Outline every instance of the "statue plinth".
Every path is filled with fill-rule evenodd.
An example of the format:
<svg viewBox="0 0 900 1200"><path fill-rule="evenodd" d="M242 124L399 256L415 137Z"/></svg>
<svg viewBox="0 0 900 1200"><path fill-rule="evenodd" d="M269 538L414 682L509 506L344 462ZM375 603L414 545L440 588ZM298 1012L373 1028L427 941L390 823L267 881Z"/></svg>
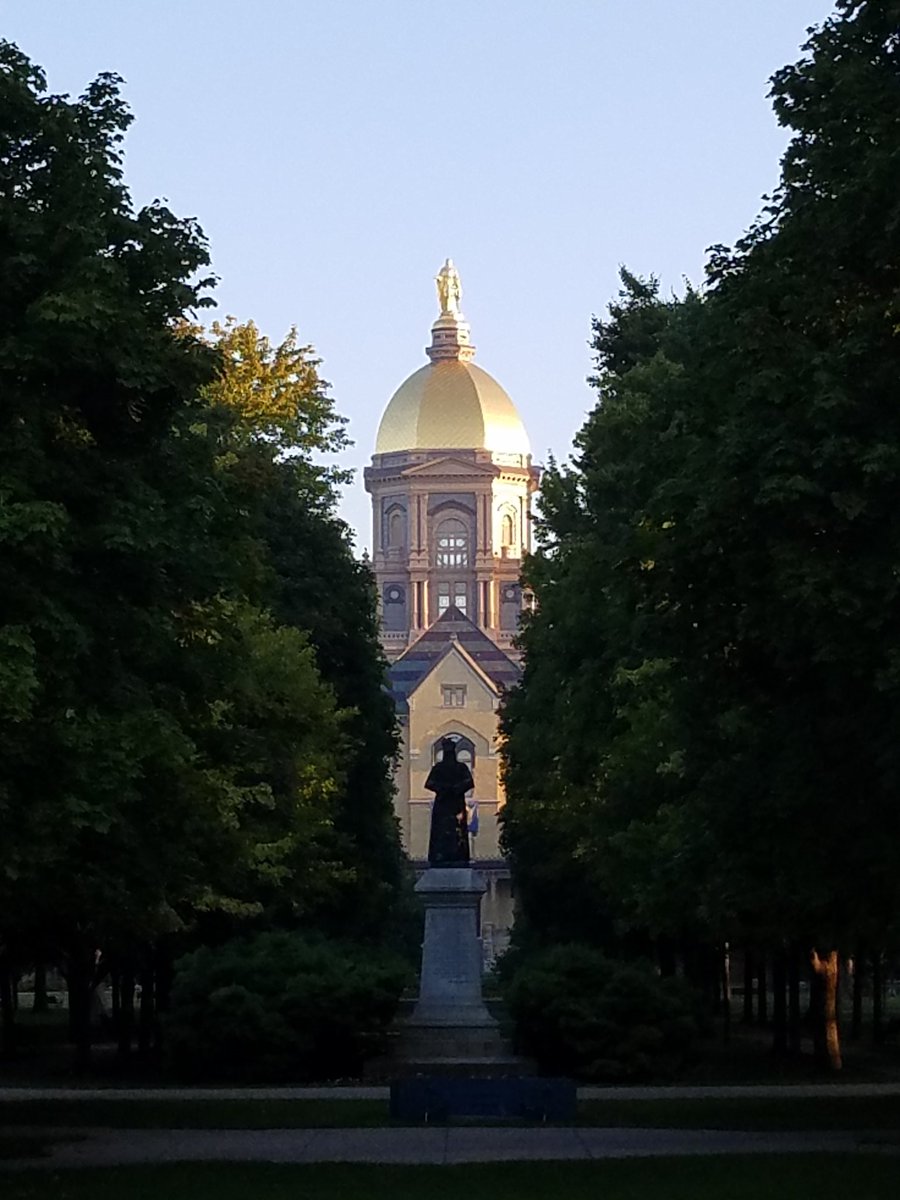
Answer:
<svg viewBox="0 0 900 1200"><path fill-rule="evenodd" d="M476 349L471 343L469 325L463 318L443 313L432 325L432 343L426 349L427 356L434 362L445 360L469 361L475 357Z"/></svg>
<svg viewBox="0 0 900 1200"><path fill-rule="evenodd" d="M419 997L412 1015L398 1024L398 1059L410 1069L425 1071L450 1065L477 1070L479 1066L495 1066L505 1061L508 1054L499 1033L499 1026L487 1009L482 998L482 965L480 937L480 903L486 887L478 872L467 866L429 867L414 889L425 903L425 927Z"/></svg>
<svg viewBox="0 0 900 1200"><path fill-rule="evenodd" d="M481 899L486 889L484 882L471 867L429 867L414 889L424 902L426 911L419 999L409 1023L453 1026L478 1024L492 1027L496 1024L484 1005L481 986L482 964L479 915Z"/></svg>

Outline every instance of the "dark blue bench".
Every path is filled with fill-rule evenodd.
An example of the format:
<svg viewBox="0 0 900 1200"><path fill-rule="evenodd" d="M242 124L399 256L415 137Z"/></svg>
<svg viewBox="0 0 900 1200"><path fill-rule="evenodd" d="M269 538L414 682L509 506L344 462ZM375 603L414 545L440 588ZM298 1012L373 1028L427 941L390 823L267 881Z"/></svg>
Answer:
<svg viewBox="0 0 900 1200"><path fill-rule="evenodd" d="M392 1118L405 1121L442 1123L457 1118L478 1118L503 1121L520 1121L530 1123L572 1121L576 1115L576 1087L571 1080L555 1078L465 1078L424 1076L395 1081L390 1086L390 1114Z"/></svg>

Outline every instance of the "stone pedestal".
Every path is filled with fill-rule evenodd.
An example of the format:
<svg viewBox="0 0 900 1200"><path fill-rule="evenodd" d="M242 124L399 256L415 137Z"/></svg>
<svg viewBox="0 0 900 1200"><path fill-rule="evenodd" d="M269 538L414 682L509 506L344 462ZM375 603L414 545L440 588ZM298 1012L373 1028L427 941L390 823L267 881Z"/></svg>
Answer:
<svg viewBox="0 0 900 1200"><path fill-rule="evenodd" d="M481 898L487 888L475 870L467 867L451 868L428 868L416 886L416 891L423 899L426 911L419 998L412 1014L399 1024L398 1058L404 1063L425 1070L440 1065L476 1066L504 1061L508 1055L495 1020L482 1002L482 965L479 935L479 914Z"/></svg>

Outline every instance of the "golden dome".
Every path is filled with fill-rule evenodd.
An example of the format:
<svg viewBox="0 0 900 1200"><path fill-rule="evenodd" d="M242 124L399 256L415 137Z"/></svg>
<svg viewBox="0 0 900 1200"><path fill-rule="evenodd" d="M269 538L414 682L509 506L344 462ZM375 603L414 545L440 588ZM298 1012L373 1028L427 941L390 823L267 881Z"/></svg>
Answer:
<svg viewBox="0 0 900 1200"><path fill-rule="evenodd" d="M442 313L432 327L432 343L427 352L432 361L411 375L394 394L382 416L376 440L375 454L434 449L483 449L498 453L530 455L528 435L509 396L491 375L470 361L475 352L470 342L468 325L459 307L461 292L458 273L449 258L436 279Z"/></svg>
<svg viewBox="0 0 900 1200"><path fill-rule="evenodd" d="M419 449L484 449L496 452L529 455L530 447L526 431L509 396L492 376L473 363L449 359L426 365L409 377L394 394L383 415L376 439L376 454Z"/></svg>

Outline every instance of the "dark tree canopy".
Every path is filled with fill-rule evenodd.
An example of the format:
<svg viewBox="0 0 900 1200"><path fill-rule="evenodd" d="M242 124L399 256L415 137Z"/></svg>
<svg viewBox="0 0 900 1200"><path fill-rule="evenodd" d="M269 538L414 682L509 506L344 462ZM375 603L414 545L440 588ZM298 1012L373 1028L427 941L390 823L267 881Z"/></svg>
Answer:
<svg viewBox="0 0 900 1200"><path fill-rule="evenodd" d="M508 793L504 831L529 929L548 939L566 930L602 941L625 929L684 936L849 948L861 935L882 946L896 938L900 916L900 806L900 670L900 412L895 399L900 366L900 123L900 4L846 2L809 40L802 60L773 76L775 113L793 132L779 187L751 232L732 250L715 248L704 293L663 301L654 282L623 272L621 297L594 326L598 404L580 433L573 466L549 470L543 491L540 548L525 570L539 605L524 634L525 681L504 706Z"/></svg>
<svg viewBox="0 0 900 1200"><path fill-rule="evenodd" d="M341 471L320 463L344 445L343 429L310 351L292 334L275 349L251 325L219 327L208 337L190 323L207 300L209 253L200 228L156 203L136 212L122 181L121 143L130 120L115 75L100 76L78 100L48 94L42 73L8 42L0 45L0 678L0 956L65 955L85 976L96 948L128 958L167 934L208 919L305 922L370 936L396 913L404 883L388 778L395 742L393 715L382 695L373 588L333 510Z"/></svg>

